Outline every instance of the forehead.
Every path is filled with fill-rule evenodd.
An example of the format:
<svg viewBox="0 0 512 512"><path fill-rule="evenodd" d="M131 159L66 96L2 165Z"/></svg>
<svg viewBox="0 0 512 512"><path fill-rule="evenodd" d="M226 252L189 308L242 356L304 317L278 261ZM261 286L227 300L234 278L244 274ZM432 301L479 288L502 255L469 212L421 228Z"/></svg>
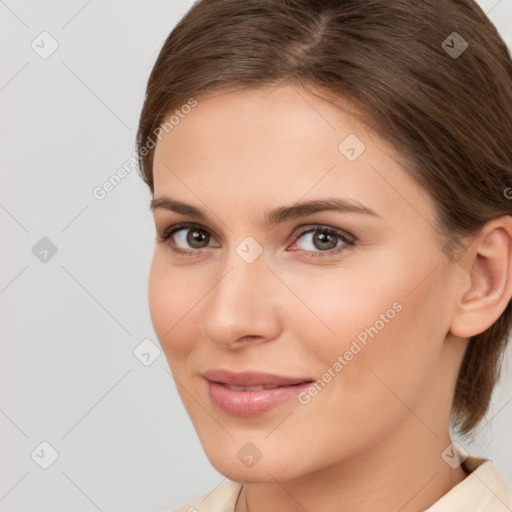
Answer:
<svg viewBox="0 0 512 512"><path fill-rule="evenodd" d="M292 86L279 86L212 94L198 97L196 106L162 137L155 149L153 170L156 196L166 193L196 201L198 197L226 197L244 207L260 206L262 201L273 203L294 202L307 195L310 199L334 194L372 204L374 210L392 208L410 214L411 203L417 205L427 217L433 213L429 209L430 198L404 171L398 160L400 156L361 120L360 112L348 102L343 102L343 108L338 108L306 91Z"/></svg>
<svg viewBox="0 0 512 512"><path fill-rule="evenodd" d="M321 146L325 149L329 147L334 155L338 156L338 144L351 133L369 141L367 136L368 126L356 116L363 117L354 106L340 98L340 107L336 107L305 90L291 85L284 86L271 86L206 94L196 98L197 104L189 113L178 117L170 115L178 122L157 146L155 156L157 161L163 149L193 150L196 155L201 155L204 146L216 144L219 150L228 146L232 155L239 151L244 157L258 152L260 158L265 158L260 149L264 144L275 154L280 153L288 147L300 143L303 153L318 146L323 138ZM375 135L371 145L383 144ZM221 151L216 151L215 157L221 157Z"/></svg>

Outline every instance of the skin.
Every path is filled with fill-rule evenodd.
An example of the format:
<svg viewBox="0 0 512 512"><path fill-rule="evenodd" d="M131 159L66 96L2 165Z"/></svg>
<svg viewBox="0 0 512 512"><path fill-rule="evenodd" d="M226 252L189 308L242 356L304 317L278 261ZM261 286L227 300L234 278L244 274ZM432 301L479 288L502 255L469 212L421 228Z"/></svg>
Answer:
<svg viewBox="0 0 512 512"><path fill-rule="evenodd" d="M451 405L457 374L470 336L484 331L500 316L511 296L510 245L512 228L509 216L488 223L455 264L446 259L433 228L434 208L431 197L406 174L393 150L353 114L356 108L338 109L309 92L289 85L198 96L198 105L157 143L154 158L154 198L166 195L206 211L207 221L159 208L153 210L157 237L177 222L196 222L211 238L192 246L187 228L173 236L176 245L195 254L189 258L172 252L172 240L156 243L149 279L149 303L152 322L185 406L211 465L231 480L247 484L236 505L236 512L244 511L246 499L251 512L314 510L320 512L332 510L410 512L426 509L467 476L461 467L451 468L440 455L451 442L449 427ZM229 416L212 405L201 372L213 368L265 371L288 376L319 379L365 328L371 326L397 302L403 307L306 406L293 399L262 415L250 418ZM268 227L263 222L265 211L299 201L332 197L357 201L377 212L380 217L351 212L323 211ZM351 247L335 236L328 248L346 246L339 254L320 256L327 250L308 233L299 238L301 230L317 224L322 228L337 228L357 238ZM365 143L367 149L352 163L337 147L351 133ZM250 264L235 249L248 235L254 238L264 251ZM261 452L261 459L249 468L238 459L237 452L249 441Z"/></svg>

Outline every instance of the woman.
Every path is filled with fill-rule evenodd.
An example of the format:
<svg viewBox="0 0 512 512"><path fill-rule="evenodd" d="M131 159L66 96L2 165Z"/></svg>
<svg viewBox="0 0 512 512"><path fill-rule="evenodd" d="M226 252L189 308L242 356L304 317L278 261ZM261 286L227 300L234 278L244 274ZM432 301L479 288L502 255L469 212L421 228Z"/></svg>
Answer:
<svg viewBox="0 0 512 512"><path fill-rule="evenodd" d="M149 302L152 321L184 404L210 462L229 481L177 510L210 512L337 511L511 511L512 496L491 461L470 456L451 437L451 428L469 439L486 412L497 380L511 320L512 274L512 144L512 63L508 49L490 21L474 1L302 0L209 0L196 2L167 38L150 76L137 138L142 175L151 192L157 239L149 280Z"/></svg>

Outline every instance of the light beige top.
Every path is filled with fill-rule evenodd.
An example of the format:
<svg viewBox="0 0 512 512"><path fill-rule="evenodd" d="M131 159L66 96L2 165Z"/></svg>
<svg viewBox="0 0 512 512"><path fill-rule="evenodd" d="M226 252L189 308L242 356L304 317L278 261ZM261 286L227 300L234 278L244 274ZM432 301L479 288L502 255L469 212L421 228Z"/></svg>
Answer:
<svg viewBox="0 0 512 512"><path fill-rule="evenodd" d="M494 465L492 460L468 456L463 465L470 474L463 480L424 512L512 512L512 495ZM228 480L215 489L203 494L191 502L176 509L171 512L234 512L235 503L242 488L242 484Z"/></svg>

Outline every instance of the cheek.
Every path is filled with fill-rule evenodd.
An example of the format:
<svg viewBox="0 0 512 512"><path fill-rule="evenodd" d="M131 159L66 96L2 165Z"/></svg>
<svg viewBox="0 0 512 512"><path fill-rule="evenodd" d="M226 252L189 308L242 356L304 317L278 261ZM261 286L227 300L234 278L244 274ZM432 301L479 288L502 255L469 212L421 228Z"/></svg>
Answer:
<svg viewBox="0 0 512 512"><path fill-rule="evenodd" d="M331 373L344 376L336 380L342 394L348 391L365 395L369 401L382 394L376 390L386 388L378 377L391 387L409 396L421 388L421 383L433 369L440 355L448 324L442 301L444 281L438 271L431 274L420 286L416 286L428 272L422 272L421 265L411 268L404 265L401 270L359 273L356 279L354 272L345 279L341 278L322 282L323 286L309 286L308 305L321 321L310 322L295 313L298 331L301 339L309 344L308 348L316 363L315 367L319 376L331 369Z"/></svg>
<svg viewBox="0 0 512 512"><path fill-rule="evenodd" d="M342 290L329 286L330 300L325 300L326 287L316 296L310 296L311 301L317 300L319 316L337 333L319 341L312 328L300 331L303 340L309 339L309 360L319 379L317 388L312 395L304 397L292 428L283 425L281 435L293 436L295 431L302 431L312 445L308 447L312 457L321 456L337 458L338 450L346 452L359 449L362 443L370 443L393 429L419 405L428 390L429 380L437 365L444 335L440 302L436 291L443 281L438 278L411 293L409 282L417 283L413 275L407 277L402 275L402 281L381 278L381 291L365 288L365 283L359 279L359 285ZM322 424L323 436L314 436L318 425ZM332 443L325 443L328 438Z"/></svg>
<svg viewBox="0 0 512 512"><path fill-rule="evenodd" d="M148 280L148 300L151 320L156 334L167 358L172 354L173 358L182 352L191 350L191 336L187 336L187 329L191 328L190 317L194 314L193 307L204 294L197 285L191 286L190 277L187 272L180 272L180 268L173 268L165 262L165 256L155 249ZM197 279L198 284L202 281Z"/></svg>
<svg viewBox="0 0 512 512"><path fill-rule="evenodd" d="M294 289L302 290L302 294L307 300L307 305L310 313L303 308L295 308L293 313L295 320L294 325L302 325L302 339L316 342L319 349L318 354L326 354L325 362L350 349L355 340L362 347L370 346L370 340L385 337L385 333L389 331L392 324L400 321L398 317L403 316L403 296L401 292L402 284L396 280L392 280L383 275L372 274L368 269L364 272L358 270L344 269L338 273L332 272L332 277L303 281L299 284L294 283Z"/></svg>

